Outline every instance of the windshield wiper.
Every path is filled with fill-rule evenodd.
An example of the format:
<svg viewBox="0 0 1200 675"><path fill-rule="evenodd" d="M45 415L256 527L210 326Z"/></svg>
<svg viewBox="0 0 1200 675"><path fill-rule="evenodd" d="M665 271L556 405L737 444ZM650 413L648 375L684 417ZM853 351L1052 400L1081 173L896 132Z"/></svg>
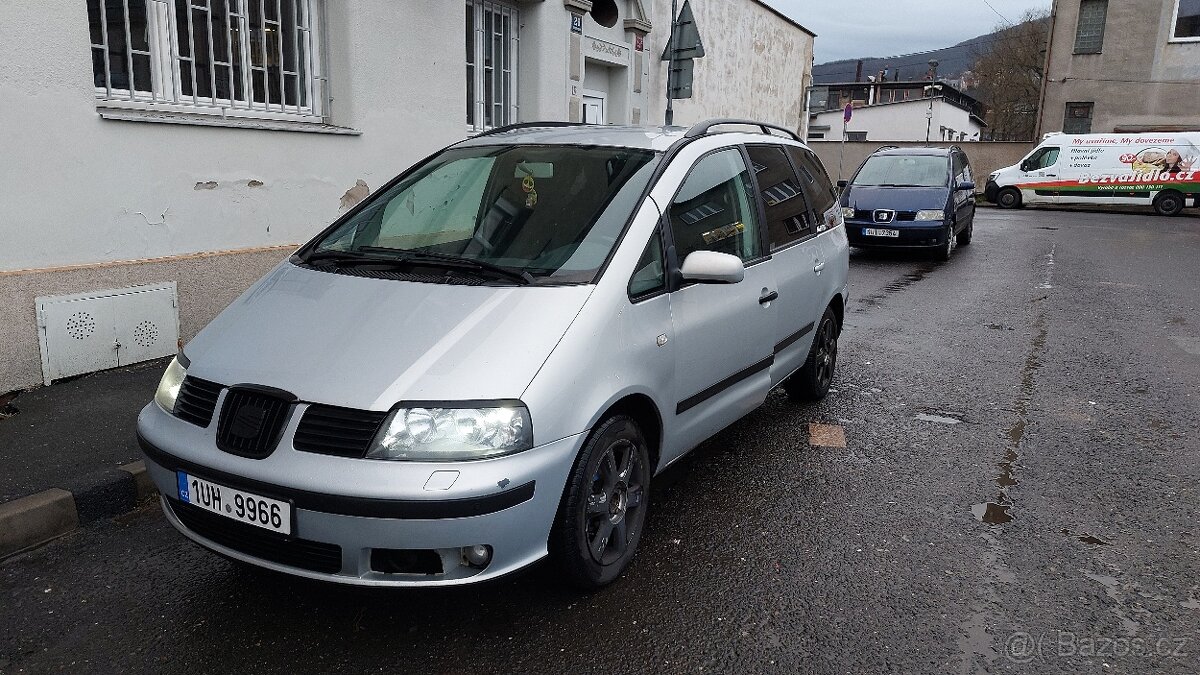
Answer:
<svg viewBox="0 0 1200 675"><path fill-rule="evenodd" d="M361 247L359 251L386 255L389 257L374 259L379 261L428 264L448 268L472 270L506 278L524 285L534 283L534 277L525 271L518 271L486 261L450 254L394 249L383 247Z"/></svg>

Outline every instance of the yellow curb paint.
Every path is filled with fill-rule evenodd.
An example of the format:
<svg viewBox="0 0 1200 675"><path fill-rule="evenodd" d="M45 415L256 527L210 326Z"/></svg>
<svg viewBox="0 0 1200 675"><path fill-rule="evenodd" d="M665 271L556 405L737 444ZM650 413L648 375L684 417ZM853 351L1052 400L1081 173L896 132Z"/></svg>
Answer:
<svg viewBox="0 0 1200 675"><path fill-rule="evenodd" d="M815 423L809 423L810 444L814 446L824 447L843 448L847 447L846 439L844 429L839 425L835 425Z"/></svg>

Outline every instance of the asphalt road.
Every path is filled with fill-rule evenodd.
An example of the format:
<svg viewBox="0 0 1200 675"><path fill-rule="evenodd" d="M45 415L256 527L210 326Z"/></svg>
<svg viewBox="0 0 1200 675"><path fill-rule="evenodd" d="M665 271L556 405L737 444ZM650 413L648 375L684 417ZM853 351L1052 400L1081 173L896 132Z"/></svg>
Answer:
<svg viewBox="0 0 1200 675"><path fill-rule="evenodd" d="M589 597L564 589L545 566L485 586L439 591L367 592L247 571L184 542L152 505L114 522L100 522L45 547L0 563L0 672L419 672L423 673L864 672L1197 672L1200 668L1200 581L1196 518L1200 458L1200 220L1121 214L980 211L974 242L942 265L914 255L853 255L851 301L834 393L818 406L797 406L775 393L765 406L711 440L655 482L649 528L631 572L611 587ZM810 421L842 425L848 447L816 447L809 442Z"/></svg>

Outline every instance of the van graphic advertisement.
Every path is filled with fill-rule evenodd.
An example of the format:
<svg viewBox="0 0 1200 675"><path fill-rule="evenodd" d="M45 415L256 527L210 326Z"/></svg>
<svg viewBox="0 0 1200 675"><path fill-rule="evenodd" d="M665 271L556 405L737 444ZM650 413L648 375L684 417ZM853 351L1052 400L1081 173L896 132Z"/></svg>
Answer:
<svg viewBox="0 0 1200 675"><path fill-rule="evenodd" d="M1156 135L1124 136L1099 134L1087 135L1050 134L1018 165L999 170L990 176L985 194L989 199L1006 208L1029 204L1071 203L1148 205L1165 215L1173 215L1183 208L1196 206L1200 191L1200 133L1185 133L1172 136Z"/></svg>

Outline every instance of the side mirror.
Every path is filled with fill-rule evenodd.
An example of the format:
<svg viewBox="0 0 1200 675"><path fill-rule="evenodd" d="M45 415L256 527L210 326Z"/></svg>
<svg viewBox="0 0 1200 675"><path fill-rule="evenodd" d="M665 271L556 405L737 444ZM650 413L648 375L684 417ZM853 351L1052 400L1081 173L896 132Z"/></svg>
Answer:
<svg viewBox="0 0 1200 675"><path fill-rule="evenodd" d="M1020 165L1020 170L1024 172L1028 172L1032 170L1033 166L1031 162L1027 161L1023 161Z"/></svg>
<svg viewBox="0 0 1200 675"><path fill-rule="evenodd" d="M680 275L684 281L703 283L737 283L743 281L745 272L741 259L734 255L710 251L694 251L686 257L680 269Z"/></svg>
<svg viewBox="0 0 1200 675"><path fill-rule="evenodd" d="M972 192L976 190L976 184L972 181L961 181L956 184L956 190L959 191L972 191Z"/></svg>
<svg viewBox="0 0 1200 675"><path fill-rule="evenodd" d="M846 180L838 180L837 182L837 186L840 190L844 190L848 185L848 181Z"/></svg>

